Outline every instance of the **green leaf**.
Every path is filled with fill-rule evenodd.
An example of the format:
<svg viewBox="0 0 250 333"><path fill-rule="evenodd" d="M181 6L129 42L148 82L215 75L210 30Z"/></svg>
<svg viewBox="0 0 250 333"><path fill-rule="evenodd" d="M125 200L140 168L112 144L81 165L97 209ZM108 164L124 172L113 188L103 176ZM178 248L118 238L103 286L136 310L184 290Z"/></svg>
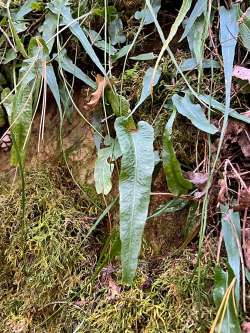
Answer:
<svg viewBox="0 0 250 333"><path fill-rule="evenodd" d="M113 62L114 62L123 57L126 56L131 47L132 44L128 44L128 45L123 46L116 54L112 56L112 58Z"/></svg>
<svg viewBox="0 0 250 333"><path fill-rule="evenodd" d="M144 8L144 9L140 11L136 11L135 16L134 14L135 19L140 20L144 20L144 25L146 25L150 24L154 22L154 19L149 9L148 8ZM151 4L152 7L155 15L157 18L157 15L161 7L161 0L150 0Z"/></svg>
<svg viewBox="0 0 250 333"><path fill-rule="evenodd" d="M15 17L15 21L18 21L23 19L25 15L29 14L33 9L32 5L38 3L38 1L34 0L26 0L19 10L16 14Z"/></svg>
<svg viewBox="0 0 250 333"><path fill-rule="evenodd" d="M62 25L68 25L70 30L78 39L81 43L86 52L92 60L100 70L103 74L105 76L107 76L106 72L95 52L91 44L87 38L79 23L73 19L72 15L71 14L70 9L68 6L64 5L64 2L60 1L52 1L48 6L49 9L54 13L58 15L61 15L63 19L62 23L64 24Z"/></svg>
<svg viewBox="0 0 250 333"><path fill-rule="evenodd" d="M1 96L1 101L5 101L3 103L3 105L7 113L9 121L10 123L10 120L12 109L13 100L14 96L10 94L10 89L8 88L6 88L2 91Z"/></svg>
<svg viewBox="0 0 250 333"><path fill-rule="evenodd" d="M77 67L67 55L67 54L66 50L62 50L56 58L57 61L60 67L67 72L71 73L72 75L76 77L80 80L82 81L93 89L96 89L96 83L87 75L79 68Z"/></svg>
<svg viewBox="0 0 250 333"><path fill-rule="evenodd" d="M98 152L98 156L95 163L95 168L94 175L96 191L99 194L103 193L102 194L106 195L110 192L112 188L112 184L111 179L114 167L113 161L114 161L121 156L120 148L118 143L117 140L113 140L112 145L109 147L104 148L99 150Z"/></svg>
<svg viewBox="0 0 250 333"><path fill-rule="evenodd" d="M181 198L177 198L172 200L166 202L166 203L161 205L152 215L147 218L147 220L148 220L152 218L158 217L164 214L171 213L173 213L181 210L187 206L189 204L188 201Z"/></svg>
<svg viewBox="0 0 250 333"><path fill-rule="evenodd" d="M176 157L172 143L170 137L170 136L168 131L166 127L164 132L163 139L163 146L162 157L164 170L169 190L174 194L177 195L186 194L191 188L192 190L192 183L187 180L183 177L180 164Z"/></svg>
<svg viewBox="0 0 250 333"><path fill-rule="evenodd" d="M188 71L192 71L196 69L197 69L198 65L197 60L194 58L189 58L191 59L186 59L180 64L180 68L183 72ZM216 69L220 68L220 64L216 61L211 59L203 59L202 64L202 68L205 69L211 68Z"/></svg>
<svg viewBox="0 0 250 333"><path fill-rule="evenodd" d="M21 163L23 164L25 159L26 149L24 145L26 141L29 134L29 131L32 119L32 110L33 94L32 90L29 85L21 85L17 91L17 92L13 99L12 108L10 118L11 132L12 138L14 142L11 149L11 164L14 166L18 166L21 158Z"/></svg>
<svg viewBox="0 0 250 333"><path fill-rule="evenodd" d="M234 307L233 301L232 294L230 294L227 304L224 304L224 309L226 306L224 318L222 315L222 311L220 312L219 323L216 328L216 332L225 333L241 333L241 327L240 329L239 319ZM214 302L218 308L221 305L223 298L233 278L233 274L229 267L229 272L223 271L218 265L215 269L215 275L214 279L215 281L215 287L213 293Z"/></svg>
<svg viewBox="0 0 250 333"><path fill-rule="evenodd" d="M25 59L26 57L27 59L27 54L23 44L20 38L19 37L15 27L14 22L13 22L11 17L9 17L9 24L11 31L12 34L15 42L17 51L19 51Z"/></svg>
<svg viewBox="0 0 250 333"><path fill-rule="evenodd" d="M187 94L186 93L184 97L182 97L177 94L176 94L172 97L172 101L178 112L189 119L192 123L194 126L203 131L210 134L215 134L218 130L217 128L208 121L200 105L192 103L192 102L189 95Z"/></svg>
<svg viewBox="0 0 250 333"><path fill-rule="evenodd" d="M47 64L46 69L46 74L47 84L49 87L54 97L56 102L59 109L60 111L61 109L61 103L60 92L58 84L54 70L53 66L51 64Z"/></svg>
<svg viewBox="0 0 250 333"><path fill-rule="evenodd" d="M241 263L239 246L236 243L241 244L241 235L240 216L238 212L234 212L226 206L220 205L222 216L222 221L221 219L222 227L222 231L226 249L227 253L228 262L233 271L236 278L236 282L235 293L237 306L239 307L240 295L240 267Z"/></svg>
<svg viewBox="0 0 250 333"><path fill-rule="evenodd" d="M153 52L149 52L151 53L147 53L139 54L140 55L130 57L131 60L138 61L145 61L152 60L158 57L156 55L155 56Z"/></svg>
<svg viewBox="0 0 250 333"><path fill-rule="evenodd" d="M4 111L1 105L0 106L0 128L4 126L6 122L4 114Z"/></svg>
<svg viewBox="0 0 250 333"><path fill-rule="evenodd" d="M195 58L198 66L198 69L201 70L202 68L202 64L204 56L204 40L203 36L206 25L206 20L204 16L202 15L195 21L187 36L189 47L193 57Z"/></svg>
<svg viewBox="0 0 250 333"><path fill-rule="evenodd" d="M225 91L226 99L225 97L226 105L226 110L225 114L228 115L229 110L230 106L231 90L233 69L233 65L235 53L235 49L237 42L239 27L237 20L237 13L238 5L233 5L229 10L222 6L219 8L220 24L220 42L221 46L224 65L225 87Z"/></svg>
<svg viewBox="0 0 250 333"><path fill-rule="evenodd" d="M226 112L225 106L216 100L211 97L207 95L199 95L199 99L200 99L205 103L208 105L211 105L211 107L225 114ZM229 111L229 116L236 119L247 123L250 124L250 118L246 116L240 114L233 109L230 108Z"/></svg>
<svg viewBox="0 0 250 333"><path fill-rule="evenodd" d="M48 50L49 55L54 45L55 37L52 36L54 36L57 28L58 21L57 16L50 12L49 12L45 15L45 19L43 25L40 27L39 32L42 32L42 37L46 43Z"/></svg>
<svg viewBox="0 0 250 333"><path fill-rule="evenodd" d="M88 35L90 39L93 44L94 45L105 52L112 56L113 56L116 54L117 50L113 45L109 43L102 39L101 35L95 31L93 30L86 30L85 28L85 31Z"/></svg>
<svg viewBox="0 0 250 333"><path fill-rule="evenodd" d="M114 20L110 22L108 29L111 41L111 44L114 45L127 42L126 41L126 37L123 31L123 24L121 19L117 16Z"/></svg>
<svg viewBox="0 0 250 333"><path fill-rule="evenodd" d="M122 154L121 169L119 185L120 201L120 227L121 249L121 255L123 278L123 282L131 284L135 275L138 262L138 257L140 250L143 231L147 217L150 198L152 175L154 168L154 151L153 147L154 135L154 129L146 122L142 121L138 123L138 128L131 131L129 121L124 117L118 117L115 122L115 128Z"/></svg>
<svg viewBox="0 0 250 333"><path fill-rule="evenodd" d="M188 35L190 31L193 27L197 18L201 16L203 14L207 7L207 1L203 0L198 0L195 5L190 16L187 21L186 26L185 24L185 29L182 36L180 40L181 41Z"/></svg>
<svg viewBox="0 0 250 333"><path fill-rule="evenodd" d="M154 69L151 67L149 67L145 73L143 80L143 85L141 94L140 98L138 102L132 111L131 114L133 114L146 99L150 96L151 90L151 86L156 86L160 78L162 72L160 68L157 69L154 78L153 77L154 73ZM152 83L153 78L154 80Z"/></svg>
<svg viewBox="0 0 250 333"><path fill-rule="evenodd" d="M127 116L130 112L130 105L128 101L122 96L118 94L114 91L111 89L106 89L105 95L107 98L107 99L111 106L114 113L117 117L122 116Z"/></svg>
<svg viewBox="0 0 250 333"><path fill-rule="evenodd" d="M240 14L243 19L240 23L240 38L244 46L248 51L249 53L250 49L250 8L248 8L246 12L243 14L240 10ZM239 19L240 20L241 20L240 16Z"/></svg>

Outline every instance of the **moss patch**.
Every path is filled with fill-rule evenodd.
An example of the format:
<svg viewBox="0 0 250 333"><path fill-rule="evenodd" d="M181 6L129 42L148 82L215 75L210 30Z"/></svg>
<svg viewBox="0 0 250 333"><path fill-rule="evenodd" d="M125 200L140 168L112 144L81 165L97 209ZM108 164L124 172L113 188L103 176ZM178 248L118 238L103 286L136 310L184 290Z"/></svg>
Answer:
<svg viewBox="0 0 250 333"><path fill-rule="evenodd" d="M196 250L188 250L178 258L142 257L134 287L126 288L120 282L121 273L119 261L115 261L104 267L96 280L92 279L102 247L103 229L101 225L95 235L84 241L84 237L100 212L92 208L91 203L81 199L80 193L57 175L49 171L26 174L26 222L24 227L21 223L21 202L20 189L17 184L12 187L1 182L0 189L0 262L1 266L0 283L0 332L85 332L197 332L206 332L212 317L213 309L209 295L212 283L212 265L209 259L203 265L201 270L202 294L198 298L197 287L197 275L194 271ZM198 320L199 307L203 318ZM23 227L26 235L23 240Z"/></svg>

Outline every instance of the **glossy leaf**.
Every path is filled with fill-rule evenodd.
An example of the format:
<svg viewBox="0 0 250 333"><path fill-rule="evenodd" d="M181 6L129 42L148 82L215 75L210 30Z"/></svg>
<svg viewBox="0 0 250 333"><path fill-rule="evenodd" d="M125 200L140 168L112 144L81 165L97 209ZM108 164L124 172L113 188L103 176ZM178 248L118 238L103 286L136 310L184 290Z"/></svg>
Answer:
<svg viewBox="0 0 250 333"><path fill-rule="evenodd" d="M218 130L217 128L208 121L200 105L192 103L192 102L189 95L187 94L186 93L184 97L182 97L176 94L172 97L172 101L178 112L189 119L192 123L194 126L203 131L210 134L215 134Z"/></svg>
<svg viewBox="0 0 250 333"><path fill-rule="evenodd" d="M173 194L177 195L186 194L191 188L192 190L192 185L189 181L184 178L182 173L180 164L176 157L174 149L171 140L171 139L168 131L166 127L163 137L163 146L162 157L164 170L166 177L168 188Z"/></svg>
<svg viewBox="0 0 250 333"><path fill-rule="evenodd" d="M239 308L240 292L240 269L241 265L240 252L239 246L237 244L237 239L239 244L241 244L241 233L240 216L238 212L234 212L226 206L222 205L220 207L222 215L222 221L221 219L223 237L227 253L228 262L233 271L236 278L236 282L235 293L237 305Z"/></svg>
<svg viewBox="0 0 250 333"><path fill-rule="evenodd" d="M129 121L124 117L118 117L115 122L115 127L122 154L121 168L119 184L120 202L120 227L121 249L121 256L123 277L123 281L130 284L135 276L141 244L144 227L147 217L150 198L152 176L154 168L154 151L153 147L154 135L154 129L146 122L142 121L138 123L137 129L131 131Z"/></svg>
<svg viewBox="0 0 250 333"><path fill-rule="evenodd" d="M54 97L56 102L59 109L60 111L61 109L61 103L60 92L54 69L51 63L46 66L46 74L47 84L49 87Z"/></svg>
<svg viewBox="0 0 250 333"><path fill-rule="evenodd" d="M224 301L226 292L228 291L228 288L233 279L233 274L229 267L228 272L223 271L218 265L215 269L215 275L214 279L215 283L215 287L213 293L214 302L218 308L222 306L221 310L218 317L218 323L216 327L216 332L225 333L241 333L241 330L237 313L234 304L232 293L230 294L227 302ZM225 310L224 317L223 314L223 310Z"/></svg>

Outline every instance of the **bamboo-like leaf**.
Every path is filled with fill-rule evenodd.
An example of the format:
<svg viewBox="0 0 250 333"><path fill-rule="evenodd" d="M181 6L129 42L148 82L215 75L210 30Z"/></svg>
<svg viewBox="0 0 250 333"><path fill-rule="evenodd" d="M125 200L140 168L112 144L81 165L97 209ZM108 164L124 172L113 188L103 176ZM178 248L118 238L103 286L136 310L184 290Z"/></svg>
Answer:
<svg viewBox="0 0 250 333"><path fill-rule="evenodd" d="M121 43L125 43L126 41L126 37L123 31L123 24L121 19L117 16L114 20L110 22L109 27L108 29L111 41L111 44L114 45Z"/></svg>
<svg viewBox="0 0 250 333"><path fill-rule="evenodd" d="M41 33L42 31L42 37L46 43L49 53L49 55L51 51L54 44L55 38L54 36L57 28L58 21L57 16L50 12L49 12L45 15L45 19L43 24L39 30Z"/></svg>
<svg viewBox="0 0 250 333"><path fill-rule="evenodd" d="M190 96L186 93L184 97L182 97L176 94L172 97L172 101L178 112L189 119L192 123L194 126L203 131L210 134L215 134L218 130L217 128L208 121L200 105L192 103L190 99Z"/></svg>
<svg viewBox="0 0 250 333"><path fill-rule="evenodd" d="M222 6L219 8L220 22L220 42L221 46L224 65L225 86L225 90L226 98L225 97L226 104L226 116L228 116L230 106L231 90L233 70L233 65L235 53L235 49L237 42L238 34L239 30L239 26L237 21L238 5L234 5L228 10Z"/></svg>
<svg viewBox="0 0 250 333"><path fill-rule="evenodd" d="M63 50L56 58L56 59L61 67L62 67L62 69L70 73L89 86L93 89L96 89L96 83L87 75L79 68L77 67L67 55L67 54L66 50Z"/></svg>
<svg viewBox="0 0 250 333"><path fill-rule="evenodd" d="M143 61L152 60L158 57L152 52L149 53L148 53L138 54L140 55L130 57L131 60L138 61Z"/></svg>
<svg viewBox="0 0 250 333"><path fill-rule="evenodd" d="M70 9L68 6L66 6L64 1L61 1L55 0L48 5L48 8L54 13L58 15L61 15L63 19L62 21L63 25L68 25L72 33L73 34L78 38L86 52L92 60L104 75L105 76L107 76L105 70L95 52L91 44L85 34L83 30L78 22L74 20L71 14Z"/></svg>
<svg viewBox="0 0 250 333"><path fill-rule="evenodd" d="M189 203L188 201L180 198L175 198L175 199L167 201L166 203L161 205L152 215L147 218L147 220L151 219L152 218L158 217L164 214L171 213L173 213L181 210L186 207Z"/></svg>
<svg viewBox="0 0 250 333"><path fill-rule="evenodd" d="M38 3L38 1L36 0L26 0L22 6L21 7L16 14L14 18L15 18L15 21L18 21L23 19L25 15L29 14L33 9L32 10L32 5Z"/></svg>
<svg viewBox="0 0 250 333"><path fill-rule="evenodd" d="M208 95L199 95L200 100L201 100L208 105L211 105L211 107L225 114L226 110L224 105L211 97ZM236 111L235 110L230 108L229 111L229 116L236 119L244 122L250 124L250 118L246 116L240 114Z"/></svg>
<svg viewBox="0 0 250 333"><path fill-rule="evenodd" d="M116 119L115 126L117 137L121 148L122 156L120 179L119 185L120 201L120 227L121 249L121 256L123 276L123 281L130 284L135 276L141 244L142 234L147 217L150 198L152 175L154 168L154 152L153 148L154 134L153 128L146 122L142 121L138 123L138 128L132 131L129 129L130 123L125 117L120 117Z"/></svg>
<svg viewBox="0 0 250 333"><path fill-rule="evenodd" d="M192 189L192 183L187 180L183 177L180 164L176 157L174 149L171 140L171 139L168 131L166 127L165 130L163 137L163 150L162 155L163 165L164 169L169 190L176 195L185 194L191 189Z"/></svg>
<svg viewBox="0 0 250 333"><path fill-rule="evenodd" d="M188 71L192 71L198 68L198 64L196 59L194 58L188 58L190 59L186 59L180 64L180 68L183 72ZM202 68L205 69L211 68L216 69L220 68L220 64L217 61L209 59L203 59L202 62Z"/></svg>
<svg viewBox="0 0 250 333"><path fill-rule="evenodd" d="M184 32L180 40L180 41L184 39L187 36L194 25L196 19L202 15L206 9L207 5L207 1L205 0L198 0L195 5L190 16L187 21Z"/></svg>
<svg viewBox="0 0 250 333"><path fill-rule="evenodd" d="M241 10L240 13L239 19L240 23L240 37L242 42L244 46L247 50L249 53L250 49L250 9L249 7L245 13L244 14Z"/></svg>
<svg viewBox="0 0 250 333"><path fill-rule="evenodd" d="M160 78L162 70L159 67L156 71L156 73L154 73L154 69L151 67L149 67L145 73L143 81L143 86L140 98L138 102L132 111L131 114L133 114L142 104L150 95L151 90L151 86L156 86ZM153 79L153 83L152 81Z"/></svg>
<svg viewBox="0 0 250 333"><path fill-rule="evenodd" d="M150 24L154 22L154 19L149 9L147 8L142 9L144 10L138 11L136 12L134 16L137 20L144 20L144 25L146 25ZM157 15L161 7L161 0L150 0L151 4L152 7L155 15L157 18Z"/></svg>
<svg viewBox="0 0 250 333"><path fill-rule="evenodd" d="M46 69L46 74L47 84L49 87L54 97L56 102L59 109L60 111L61 109L61 103L60 92L58 84L54 70L53 66L51 64L47 64Z"/></svg>

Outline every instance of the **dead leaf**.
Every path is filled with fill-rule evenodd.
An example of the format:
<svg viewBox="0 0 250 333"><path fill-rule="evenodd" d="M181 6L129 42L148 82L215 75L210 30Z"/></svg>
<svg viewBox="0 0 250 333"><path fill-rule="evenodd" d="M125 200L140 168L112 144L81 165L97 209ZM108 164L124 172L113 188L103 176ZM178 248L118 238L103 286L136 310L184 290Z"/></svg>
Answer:
<svg viewBox="0 0 250 333"><path fill-rule="evenodd" d="M218 182L219 186L220 186L220 190L218 196L218 202L223 203L227 201L228 195L228 189L226 181L224 179L220 179Z"/></svg>
<svg viewBox="0 0 250 333"><path fill-rule="evenodd" d="M241 148L242 152L246 158L250 157L250 138L249 133L245 130L241 135L239 138L238 142Z"/></svg>
<svg viewBox="0 0 250 333"><path fill-rule="evenodd" d="M241 190L239 196L239 202L238 204L235 208L235 210L239 211L241 210L245 210L245 209L250 207L250 188L248 189L245 188Z"/></svg>
<svg viewBox="0 0 250 333"><path fill-rule="evenodd" d="M103 94L104 90L107 85L107 80L99 74L97 74L96 78L97 88L95 92L91 94L91 98L89 102L84 106L84 109L88 111L91 110L96 107L100 100Z"/></svg>
<svg viewBox="0 0 250 333"><path fill-rule="evenodd" d="M193 184L199 188L203 188L206 184L208 179L208 175L207 173L195 172L186 172L186 176Z"/></svg>
<svg viewBox="0 0 250 333"><path fill-rule="evenodd" d="M247 80L250 84L250 69L240 66L237 66L237 64L234 68L233 72L233 76L242 80Z"/></svg>
<svg viewBox="0 0 250 333"><path fill-rule="evenodd" d="M118 295L120 295L121 289L114 281L110 276L109 279L109 284L108 282L109 289L109 293L108 298L109 300L113 300L113 299L117 298Z"/></svg>
<svg viewBox="0 0 250 333"><path fill-rule="evenodd" d="M244 322L242 325L242 332L245 333L250 333L250 322Z"/></svg>
<svg viewBox="0 0 250 333"><path fill-rule="evenodd" d="M248 229L245 229L245 248L243 249L244 251L245 264L249 271L250 269L250 228L246 228Z"/></svg>

